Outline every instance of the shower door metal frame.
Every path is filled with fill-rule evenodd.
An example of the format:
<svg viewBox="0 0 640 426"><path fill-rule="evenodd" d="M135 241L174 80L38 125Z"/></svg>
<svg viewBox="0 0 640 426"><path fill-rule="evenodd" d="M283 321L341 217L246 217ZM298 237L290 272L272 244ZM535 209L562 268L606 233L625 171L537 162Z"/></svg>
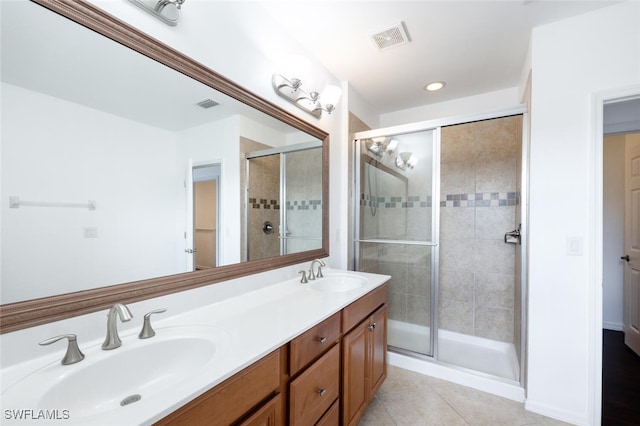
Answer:
<svg viewBox="0 0 640 426"><path fill-rule="evenodd" d="M286 146L270 148L249 153L245 155L246 166L245 168L246 172L245 181L246 183L244 200L245 206L245 226L247 230L245 235L247 250L248 252L249 226L249 216L248 212L249 204L248 200L249 196L249 181L250 173L249 160L274 155L279 155L280 159L279 176L280 174L280 192L279 196L280 204L280 210L279 214L280 220L280 228L278 231L278 236L280 243L280 255L287 255L287 239L286 194L287 189L286 182L286 165L285 156L289 153L298 152L318 148L322 148L322 141L311 141L309 142L296 144L291 146ZM317 240L323 239L318 236ZM308 239L317 239L309 237Z"/></svg>
<svg viewBox="0 0 640 426"><path fill-rule="evenodd" d="M522 250L520 259L521 265L520 277L521 281L520 348L519 364L520 369L519 380L520 386L526 387L527 339L527 320L528 284L529 188L529 155L530 147L528 131L528 108L526 104L521 104L512 107L499 109L487 112L455 116L359 132L354 134L354 159L353 192L354 206L357 206L357 214L353 214L354 246L354 266L356 270L360 262L358 248L360 242L359 237L359 190L356 191L359 173L359 145L358 140L368 138L432 130L437 131L438 161L438 188L434 194L433 203L437 208L434 215L437 219L436 237L439 243L440 189L440 141L442 127L517 115L522 115L522 161L520 198L521 210L520 220L524 231L521 237ZM438 315L434 314L438 307L437 300L439 284L439 245L435 245L437 256L433 263L432 280L432 291L437 292L431 300L432 318L431 342L432 356L427 357L438 363L437 335L438 331ZM439 203L435 205L436 194Z"/></svg>
<svg viewBox="0 0 640 426"><path fill-rule="evenodd" d="M355 164L353 179L353 190L354 204L357 212L353 215L354 245L354 269L358 270L360 262L360 244L364 243L409 245L431 247L431 270L430 309L432 314L437 309L438 303L439 235L440 175L440 128L436 127L416 129L411 125L354 133L354 151L353 156ZM431 231L432 241L395 240L383 239L360 239L360 190L358 186L361 174L360 165L361 139L385 136L395 136L404 134L424 132L433 131L433 137L431 173L432 180L431 191L432 202ZM437 336L438 316L430 314L430 353L423 355L437 359ZM404 132L404 128L409 129Z"/></svg>

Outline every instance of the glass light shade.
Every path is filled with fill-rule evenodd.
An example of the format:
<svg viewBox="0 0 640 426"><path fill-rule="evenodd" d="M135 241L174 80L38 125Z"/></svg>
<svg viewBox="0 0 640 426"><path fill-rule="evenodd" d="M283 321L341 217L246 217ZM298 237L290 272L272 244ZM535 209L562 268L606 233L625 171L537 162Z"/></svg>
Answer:
<svg viewBox="0 0 640 426"><path fill-rule="evenodd" d="M340 98L342 93L342 89L340 87L332 85L327 85L321 95L320 100L323 105L331 105L336 106Z"/></svg>
<svg viewBox="0 0 640 426"><path fill-rule="evenodd" d="M282 65L282 73L286 78L290 79L295 78L300 80L304 80L308 75L311 65L310 61L305 57L301 55L290 55L285 58Z"/></svg>
<svg viewBox="0 0 640 426"><path fill-rule="evenodd" d="M392 153L397 149L398 145L398 141L395 139L391 139L388 143L386 150L388 153Z"/></svg>

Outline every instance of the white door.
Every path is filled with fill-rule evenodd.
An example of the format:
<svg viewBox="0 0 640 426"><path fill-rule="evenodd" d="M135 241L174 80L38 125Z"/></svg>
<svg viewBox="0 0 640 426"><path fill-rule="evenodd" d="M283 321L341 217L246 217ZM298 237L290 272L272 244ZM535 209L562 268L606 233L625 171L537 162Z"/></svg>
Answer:
<svg viewBox="0 0 640 426"><path fill-rule="evenodd" d="M195 263L194 229L194 205L193 172L193 166L192 161L190 158L186 167L185 178L185 192L186 196L185 205L185 247L186 271L193 271Z"/></svg>
<svg viewBox="0 0 640 426"><path fill-rule="evenodd" d="M625 252L622 258L625 265L624 280L624 322L625 344L640 356L640 133L626 135L625 149Z"/></svg>

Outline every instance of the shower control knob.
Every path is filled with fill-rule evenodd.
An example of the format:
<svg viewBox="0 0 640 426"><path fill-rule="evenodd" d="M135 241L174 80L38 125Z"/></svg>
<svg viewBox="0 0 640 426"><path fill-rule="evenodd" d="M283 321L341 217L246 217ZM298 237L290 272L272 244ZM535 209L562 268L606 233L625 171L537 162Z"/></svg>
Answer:
<svg viewBox="0 0 640 426"><path fill-rule="evenodd" d="M630 260L630 256L628 255L624 255L626 256L623 256L619 259L627 261L628 263Z"/></svg>

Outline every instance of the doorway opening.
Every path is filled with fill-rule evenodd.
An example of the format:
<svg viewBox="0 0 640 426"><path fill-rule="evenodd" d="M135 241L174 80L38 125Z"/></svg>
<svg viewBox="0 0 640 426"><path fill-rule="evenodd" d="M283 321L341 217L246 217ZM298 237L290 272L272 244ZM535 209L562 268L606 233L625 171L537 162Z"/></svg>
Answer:
<svg viewBox="0 0 640 426"><path fill-rule="evenodd" d="M604 333L601 349L604 354L602 361L602 401L601 414L602 422L615 422L627 418L637 418L636 404L637 382L632 379L640 368L640 357L619 358L627 353L640 355L640 96L634 94L602 101L602 111L602 216L602 326ZM606 364L626 359L614 367ZM610 374L615 367L616 374Z"/></svg>
<svg viewBox="0 0 640 426"><path fill-rule="evenodd" d="M218 256L219 251L218 232L220 201L220 163L193 167L192 171L193 191L193 220L194 270L212 269L219 265Z"/></svg>

